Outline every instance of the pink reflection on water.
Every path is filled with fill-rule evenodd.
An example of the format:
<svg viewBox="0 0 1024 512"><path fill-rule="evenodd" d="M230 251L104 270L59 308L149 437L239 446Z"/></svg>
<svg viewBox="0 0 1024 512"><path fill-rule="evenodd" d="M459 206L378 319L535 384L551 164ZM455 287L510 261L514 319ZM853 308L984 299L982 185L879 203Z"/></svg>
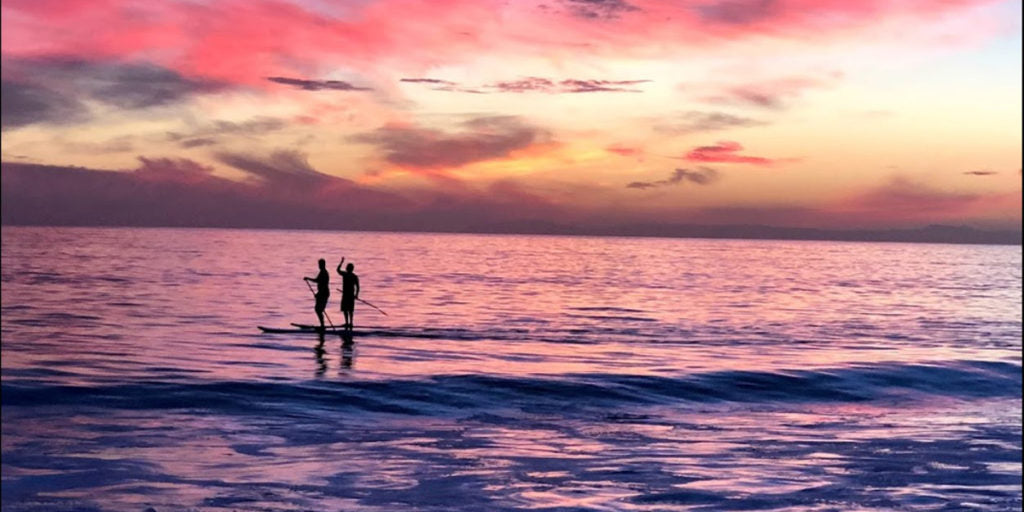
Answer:
<svg viewBox="0 0 1024 512"><path fill-rule="evenodd" d="M5 402L2 440L5 478L77 474L98 483L49 488L49 496L99 500L113 508L394 509L408 504L441 507L590 507L617 510L686 509L688 499L708 506L751 497L807 508L807 499L849 509L877 503L878 475L889 479L882 494L894 506L960 498L945 482L969 480L972 499L1009 488L1021 469L1005 460L1020 451L1020 399L985 390L986 376L1006 369L979 363L1020 362L1020 248L769 242L201 230L11 230L4 228L3 352L5 396L23 400L13 408ZM316 258L342 254L356 263L366 298L389 312L387 317L357 305L358 332L348 348L335 336L261 335L254 326L312 322L312 302L300 278L314 271ZM962 376L956 385L978 389L943 389L941 375ZM32 398L54 402L35 407Z"/></svg>

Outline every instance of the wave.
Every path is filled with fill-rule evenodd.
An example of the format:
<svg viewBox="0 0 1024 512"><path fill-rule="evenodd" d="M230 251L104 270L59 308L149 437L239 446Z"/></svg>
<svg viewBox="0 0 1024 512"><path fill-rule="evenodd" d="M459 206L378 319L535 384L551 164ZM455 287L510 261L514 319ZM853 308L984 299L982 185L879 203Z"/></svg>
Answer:
<svg viewBox="0 0 1024 512"><path fill-rule="evenodd" d="M597 344L613 339L624 342L633 341L649 341L689 344L713 344L718 339L694 338L691 330L664 328L656 330L644 330L634 324L641 322L654 322L655 320L637 317L625 319L617 318L618 322L629 322L624 326L612 325L598 326L590 325L574 327L491 327L484 329L441 327L359 327L353 332L349 333L354 340L365 338L421 339L459 341L523 341L570 344ZM283 332L253 333L258 337L281 336L312 336L317 334L315 330L284 327ZM729 340L720 342L735 345L744 341ZM529 322L521 320L510 322L524 324ZM595 316L586 319L593 320L600 318ZM328 330L328 335L338 334Z"/></svg>
<svg viewBox="0 0 1024 512"><path fill-rule="evenodd" d="M518 377L494 375L445 375L419 380L376 380L345 382L272 382L202 381L181 382L149 381L116 385L94 386L54 385L31 380L3 381L1 405L26 407L63 404L119 409L199 409L241 414L276 409L303 411L335 409L404 414L429 415L447 411L488 410L511 407L535 409L602 408L636 405L725 402L767 404L797 402L857 402L898 399L915 400L932 396L962 398L1021 397L1021 365L1003 362L959 361L940 365L890 364L819 370L711 372L676 376L605 374L573 374L554 377Z"/></svg>

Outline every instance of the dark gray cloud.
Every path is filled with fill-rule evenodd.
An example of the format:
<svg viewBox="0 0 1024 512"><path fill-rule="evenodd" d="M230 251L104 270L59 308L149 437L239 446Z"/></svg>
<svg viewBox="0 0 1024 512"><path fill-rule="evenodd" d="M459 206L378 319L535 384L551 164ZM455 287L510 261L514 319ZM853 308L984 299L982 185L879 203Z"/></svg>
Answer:
<svg viewBox="0 0 1024 512"><path fill-rule="evenodd" d="M41 86L12 82L4 80L0 85L0 128L15 128L36 123L45 123L64 124L78 122L86 118L88 112L85 106L78 100Z"/></svg>
<svg viewBox="0 0 1024 512"><path fill-rule="evenodd" d="M528 77L521 79L495 82L478 86L465 86L451 81L429 78L402 78L402 82L431 85L434 90L479 94L498 93L522 93L535 92L555 94L562 93L621 92L639 93L643 91L635 86L651 81L646 79L630 80L573 79L555 80L539 77Z"/></svg>
<svg viewBox="0 0 1024 512"><path fill-rule="evenodd" d="M383 151L387 160L393 164L415 168L426 169L457 167L470 163L508 156L512 151L550 140L550 134L545 130L532 126L513 116L478 117L462 123L462 132L450 133L434 129L403 126L385 126L373 132L354 136L353 140L375 145Z"/></svg>
<svg viewBox="0 0 1024 512"><path fill-rule="evenodd" d="M218 143L217 139L213 138L204 137L194 138L182 140L179 145L184 148L191 148L214 145Z"/></svg>
<svg viewBox="0 0 1024 512"><path fill-rule="evenodd" d="M577 93L584 92L643 92L632 87L638 84L649 82L649 80L630 80L620 81L598 80L589 80L569 79L560 82L561 92Z"/></svg>
<svg viewBox="0 0 1024 512"><path fill-rule="evenodd" d="M693 8L703 21L714 23L734 25L746 25L759 22L771 17L778 12L778 2L774 0L721 0L698 5Z"/></svg>
<svg viewBox="0 0 1024 512"><path fill-rule="evenodd" d="M438 85L457 85L456 83L451 81L439 79L427 78L401 78L399 82L414 83L418 83Z"/></svg>
<svg viewBox="0 0 1024 512"><path fill-rule="evenodd" d="M92 100L127 109L137 109L165 105L181 101L193 95L223 89L226 85L213 81L187 78L175 71L145 62L92 61L74 58L40 58L19 60L11 63L17 75L26 77L29 81L38 82L56 87L61 84L70 86L71 90Z"/></svg>
<svg viewBox="0 0 1024 512"><path fill-rule="evenodd" d="M643 92L634 87L639 84L650 82L650 80L607 80L585 79L567 79L559 81L536 77L530 77L519 80L498 82L482 86L496 92L516 93L533 92L556 93L616 92Z"/></svg>
<svg viewBox="0 0 1024 512"><path fill-rule="evenodd" d="M181 101L195 94L209 92L220 89L223 85L210 81L189 79L171 70L146 63L134 64L100 65L78 63L65 69L76 76L83 76L94 83L89 92L92 99L127 109L138 109L165 105Z"/></svg>
<svg viewBox="0 0 1024 512"><path fill-rule="evenodd" d="M499 92L531 92L535 91L548 92L555 90L556 82L549 79L537 77L529 77L524 79L509 81L502 81L483 86L487 88L495 89Z"/></svg>
<svg viewBox="0 0 1024 512"><path fill-rule="evenodd" d="M626 13L639 11L640 9L622 0L562 0L562 5L564 5L572 15L583 18L596 20L600 19L605 20L617 19Z"/></svg>
<svg viewBox="0 0 1024 512"><path fill-rule="evenodd" d="M400 82L426 85L431 87L432 90L451 92L459 92L475 94L485 94L485 91L468 87L464 87L456 82L446 80L430 78L401 78Z"/></svg>
<svg viewBox="0 0 1024 512"><path fill-rule="evenodd" d="M168 105L184 101L194 95L217 91L226 88L224 84L207 80L188 78L172 70L145 62L102 61L63 57L4 59L3 105L4 127L14 127L37 123L52 123L67 124L80 122L89 119L85 103L89 101L125 109L141 109Z"/></svg>
<svg viewBox="0 0 1024 512"><path fill-rule="evenodd" d="M963 172L964 175L979 176L990 176L998 174L998 172L993 171L981 170L976 171L969 171Z"/></svg>
<svg viewBox="0 0 1024 512"><path fill-rule="evenodd" d="M669 119L655 125L654 129L659 132L675 134L683 134L709 132L733 128L767 125L767 122L751 118L738 116L721 112L709 112L691 111L675 118Z"/></svg>
<svg viewBox="0 0 1024 512"><path fill-rule="evenodd" d="M269 81L289 86L308 91L332 90L339 91L368 91L373 89L357 86L348 82L336 80L319 80L303 79L283 77L266 77Z"/></svg>
<svg viewBox="0 0 1024 512"><path fill-rule="evenodd" d="M719 173L714 169L706 167L700 167L695 170L690 170L682 168L676 168L669 177L663 180L647 182L642 182L638 181L629 183L625 188L643 189L647 189L672 185L677 185L686 182L698 185L708 185L716 182L719 178Z"/></svg>

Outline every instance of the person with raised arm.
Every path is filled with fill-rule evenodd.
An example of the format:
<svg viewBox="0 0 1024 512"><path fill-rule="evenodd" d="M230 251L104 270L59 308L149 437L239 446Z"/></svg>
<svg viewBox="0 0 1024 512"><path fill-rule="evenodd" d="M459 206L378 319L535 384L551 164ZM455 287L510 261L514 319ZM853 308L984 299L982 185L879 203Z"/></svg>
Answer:
<svg viewBox="0 0 1024 512"><path fill-rule="evenodd" d="M341 268L345 260L344 256L339 263L336 270L342 278L342 295L340 307L345 319L344 327L351 330L354 326L354 304L359 295L360 289L358 276L353 271L355 266L351 263L347 264L345 272Z"/></svg>

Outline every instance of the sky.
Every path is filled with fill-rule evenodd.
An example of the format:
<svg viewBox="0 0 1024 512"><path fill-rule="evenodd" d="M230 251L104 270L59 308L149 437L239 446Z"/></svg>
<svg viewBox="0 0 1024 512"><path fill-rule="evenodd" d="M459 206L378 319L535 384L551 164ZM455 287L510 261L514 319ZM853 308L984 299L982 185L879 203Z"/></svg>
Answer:
<svg viewBox="0 0 1024 512"><path fill-rule="evenodd" d="M571 226L756 224L825 229L890 229L940 224L1021 230L1021 2L962 0L551 0L534 1L450 0L226 0L2 0L2 134L3 222L97 224L458 230L482 226L549 225Z"/></svg>

